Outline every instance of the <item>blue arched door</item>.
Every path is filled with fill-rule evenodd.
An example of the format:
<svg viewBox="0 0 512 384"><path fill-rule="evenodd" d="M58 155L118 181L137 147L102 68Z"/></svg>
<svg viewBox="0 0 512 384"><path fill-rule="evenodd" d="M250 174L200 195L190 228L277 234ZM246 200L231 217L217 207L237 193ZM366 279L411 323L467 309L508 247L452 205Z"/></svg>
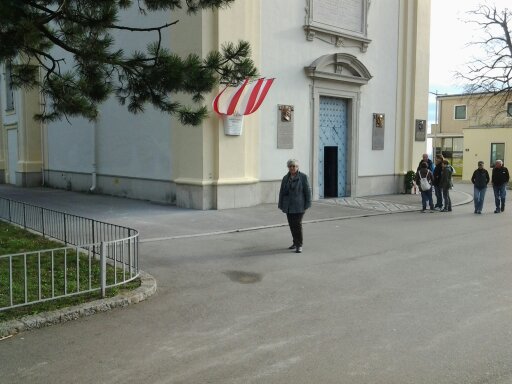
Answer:
<svg viewBox="0 0 512 384"><path fill-rule="evenodd" d="M347 170L347 100L333 97L320 96L319 125L319 155L318 159L319 163L319 197L341 197L346 196Z"/></svg>

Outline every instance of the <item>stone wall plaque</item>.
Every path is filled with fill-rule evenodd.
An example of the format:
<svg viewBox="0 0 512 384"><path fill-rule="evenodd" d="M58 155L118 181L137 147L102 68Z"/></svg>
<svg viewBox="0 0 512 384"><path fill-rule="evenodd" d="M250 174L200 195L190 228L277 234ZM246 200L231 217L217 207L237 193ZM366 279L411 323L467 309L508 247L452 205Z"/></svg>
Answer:
<svg viewBox="0 0 512 384"><path fill-rule="evenodd" d="M329 41L336 46L354 46L354 42L360 45L361 51L365 51L370 41L367 37L367 16L369 0L306 0L307 4L306 11L306 18L304 27L307 39L311 41L316 37L320 38L324 41Z"/></svg>
<svg viewBox="0 0 512 384"><path fill-rule="evenodd" d="M294 120L294 107L290 105L278 105L277 116L277 149L293 149L293 142Z"/></svg>
<svg viewBox="0 0 512 384"><path fill-rule="evenodd" d="M342 29L360 34L363 33L363 0L313 0L312 17L313 22L319 23L331 28Z"/></svg>
<svg viewBox="0 0 512 384"><path fill-rule="evenodd" d="M374 113L373 116L372 140L372 150L384 150L384 139L385 117L385 113Z"/></svg>
<svg viewBox="0 0 512 384"><path fill-rule="evenodd" d="M416 119L415 124L415 141L425 141L426 139L426 120Z"/></svg>

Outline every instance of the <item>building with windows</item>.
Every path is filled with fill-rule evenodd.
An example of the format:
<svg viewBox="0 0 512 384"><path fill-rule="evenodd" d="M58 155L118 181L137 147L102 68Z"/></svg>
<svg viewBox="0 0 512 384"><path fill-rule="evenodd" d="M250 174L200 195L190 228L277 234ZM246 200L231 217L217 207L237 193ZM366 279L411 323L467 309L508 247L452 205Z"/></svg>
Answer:
<svg viewBox="0 0 512 384"><path fill-rule="evenodd" d="M222 209L276 202L281 178L286 172L286 161L291 158L299 159L301 170L310 176L314 199L403 192L403 177L408 170L415 168L425 149L425 127L428 103L430 0L372 2L368 0L308 0L299 2L295 0L238 0L228 9L189 16L182 13L151 13L151 21L158 25L177 19L187 20L173 26L163 43L178 54L198 53L201 57L228 41L246 40L251 43L254 60L262 76L276 79L259 111L245 118L241 136L225 134L222 120L214 113L198 127L182 126L177 120L150 108L142 115L131 115L113 99L102 105L100 118L94 123L81 119L56 122L46 125L33 122L29 117L40 107L37 94L14 91L14 105L8 106L8 69L1 65L2 113L0 131L0 170L5 182L22 186L40 185L151 200L197 209ZM127 52L145 45L147 41L135 40L127 31L120 31L114 36ZM122 23L136 25L142 19L135 8L122 13ZM212 93L205 102L210 106L217 93Z"/></svg>
<svg viewBox="0 0 512 384"><path fill-rule="evenodd" d="M432 132L430 136L435 144L436 152L442 154L450 160L463 180L470 180L478 161L483 160L486 168L491 168L497 159L503 160L506 164L507 160L512 161L512 97L505 95L494 96L486 93L478 94L464 94L441 96L437 97L439 112L439 125L432 125Z"/></svg>
<svg viewBox="0 0 512 384"><path fill-rule="evenodd" d="M433 155L441 154L450 161L455 170L455 176L461 176L463 172L463 160L464 150L463 145L464 141L463 136L463 130L467 122L467 107L465 99L460 95L447 95L445 96L437 96L436 100L438 111L438 123L431 126L431 132L429 136L432 140L434 150Z"/></svg>

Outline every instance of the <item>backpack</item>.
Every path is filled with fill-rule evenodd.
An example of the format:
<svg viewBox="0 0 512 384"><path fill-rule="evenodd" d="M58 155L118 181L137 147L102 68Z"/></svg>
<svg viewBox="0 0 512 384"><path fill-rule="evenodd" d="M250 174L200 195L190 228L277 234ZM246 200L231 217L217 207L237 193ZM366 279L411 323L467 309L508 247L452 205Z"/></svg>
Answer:
<svg viewBox="0 0 512 384"><path fill-rule="evenodd" d="M431 189L431 185L428 179L428 176L430 172L431 174L430 170L427 170L427 173L425 177L421 177L421 173L419 173L420 181L420 187L422 191L427 191Z"/></svg>

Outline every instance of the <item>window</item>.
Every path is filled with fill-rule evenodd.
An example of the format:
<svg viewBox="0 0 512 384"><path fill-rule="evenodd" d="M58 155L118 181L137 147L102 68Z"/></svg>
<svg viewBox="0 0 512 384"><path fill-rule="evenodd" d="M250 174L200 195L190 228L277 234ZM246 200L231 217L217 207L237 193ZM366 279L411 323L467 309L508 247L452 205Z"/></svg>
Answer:
<svg viewBox="0 0 512 384"><path fill-rule="evenodd" d="M491 154L490 163L491 167L494 167L495 162L499 159L503 161L504 161L505 148L505 144L503 143L491 143Z"/></svg>
<svg viewBox="0 0 512 384"><path fill-rule="evenodd" d="M458 105L454 107L454 119L457 120L465 120L466 118L466 105Z"/></svg>
<svg viewBox="0 0 512 384"><path fill-rule="evenodd" d="M442 138L442 144L441 153L444 158L448 160L455 170L454 176L461 176L463 171L463 138L459 137L455 137L451 138Z"/></svg>
<svg viewBox="0 0 512 384"><path fill-rule="evenodd" d="M512 102L508 102L507 105L507 115L508 117L512 117Z"/></svg>
<svg viewBox="0 0 512 384"><path fill-rule="evenodd" d="M6 103L6 111L10 111L14 110L14 95L12 86L11 69L11 64L6 62L5 67L5 89L6 99L5 97Z"/></svg>

